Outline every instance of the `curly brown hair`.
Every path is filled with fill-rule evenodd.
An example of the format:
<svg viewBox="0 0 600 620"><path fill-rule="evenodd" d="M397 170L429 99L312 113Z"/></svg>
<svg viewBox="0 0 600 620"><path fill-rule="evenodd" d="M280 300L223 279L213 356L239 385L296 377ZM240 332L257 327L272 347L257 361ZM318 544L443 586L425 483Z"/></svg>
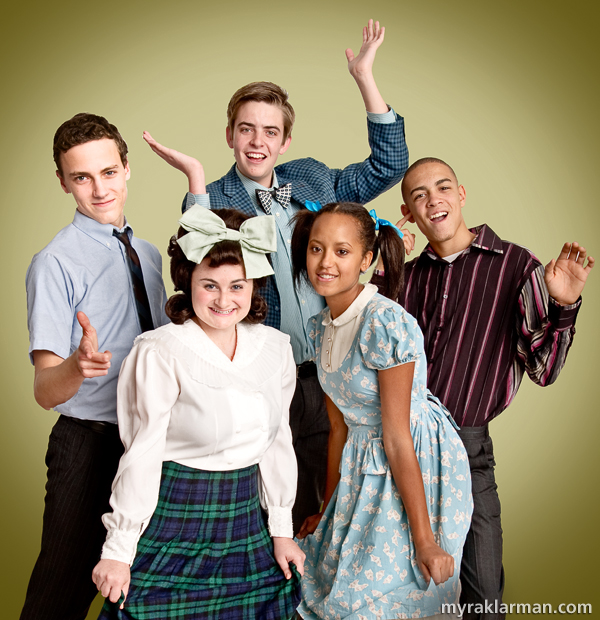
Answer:
<svg viewBox="0 0 600 620"><path fill-rule="evenodd" d="M63 123L56 131L53 142L53 156L58 172L62 177L62 172L60 160L60 155L74 147L88 142L107 138L114 140L124 168L127 164L128 147L115 125L110 124L104 117L88 113L79 113Z"/></svg>
<svg viewBox="0 0 600 620"><path fill-rule="evenodd" d="M177 240L189 232L180 226L176 236L171 237L167 251L170 258L170 269L171 277L177 293L168 299L165 309L166 313L173 323L180 325L196 316L193 308L191 290L192 273L198 264L186 258ZM205 258L209 258L209 267L215 268L225 264L234 265L244 265L241 247L239 241L225 240L216 244L210 249ZM265 319L267 314L267 305L259 290L266 285L266 278L254 279L250 311L243 321L252 324L262 323ZM220 217L228 228L236 230L250 217L235 209L220 209L212 212Z"/></svg>

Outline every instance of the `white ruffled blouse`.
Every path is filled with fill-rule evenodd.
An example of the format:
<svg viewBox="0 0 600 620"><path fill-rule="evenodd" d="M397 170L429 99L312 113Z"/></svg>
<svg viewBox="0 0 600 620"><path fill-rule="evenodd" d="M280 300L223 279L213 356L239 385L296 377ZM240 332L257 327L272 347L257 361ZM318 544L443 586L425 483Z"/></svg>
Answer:
<svg viewBox="0 0 600 620"><path fill-rule="evenodd" d="M237 324L237 345L233 360L229 359L194 321L189 320L182 325L169 324L139 336L120 370L117 412L120 435L125 448L113 486L110 503L113 511L102 516L108 532L101 557L131 563L135 556L137 544L157 505L163 461L173 461L188 467L213 471L235 470L259 463L261 504L268 513L268 525L271 536L293 537L291 511L295 499L297 479L297 468L289 424L289 408L296 384L296 369L288 336L270 327L241 323Z"/></svg>

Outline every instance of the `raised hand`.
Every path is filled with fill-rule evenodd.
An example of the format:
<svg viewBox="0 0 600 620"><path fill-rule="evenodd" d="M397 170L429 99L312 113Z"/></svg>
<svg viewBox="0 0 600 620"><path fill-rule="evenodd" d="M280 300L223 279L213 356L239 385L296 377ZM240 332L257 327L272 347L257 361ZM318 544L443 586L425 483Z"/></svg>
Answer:
<svg viewBox="0 0 600 620"><path fill-rule="evenodd" d="M428 584L432 578L436 586L446 581L454 574L454 561L453 557L439 547L434 541L420 545L417 549L417 564Z"/></svg>
<svg viewBox="0 0 600 620"><path fill-rule="evenodd" d="M375 22L371 19L363 30L363 42L359 54L355 57L351 48L345 49L349 72L356 81L364 101L367 112L382 114L388 112L388 107L380 94L374 78L372 70L377 50L384 39L385 28L379 26L379 22Z"/></svg>
<svg viewBox="0 0 600 620"><path fill-rule="evenodd" d="M557 259L552 260L546 265L544 278L550 295L559 305L570 305L575 303L581 294L589 274L595 263L594 257L587 257L587 251L576 242L571 243L565 243Z"/></svg>
<svg viewBox="0 0 600 620"><path fill-rule="evenodd" d="M304 561L306 557L304 553L293 539L284 537L273 537L274 549L274 557L282 570L287 580L293 576L289 566L289 562L294 563L301 577L304 573Z"/></svg>
<svg viewBox="0 0 600 620"><path fill-rule="evenodd" d="M143 138L154 152L171 166L185 174L189 182L189 191L194 194L206 194L204 169L202 165L197 159L158 143L147 131L143 131Z"/></svg>
<svg viewBox="0 0 600 620"><path fill-rule="evenodd" d="M363 27L363 41L358 55L355 57L351 48L346 49L345 51L348 62L348 70L355 79L359 79L364 76L372 75L372 69L377 50L384 39L385 27L380 27L378 20L374 24L372 19L370 19L367 26Z"/></svg>
<svg viewBox="0 0 600 620"><path fill-rule="evenodd" d="M77 319L83 331L83 333L76 356L77 367L82 376L86 378L103 376L107 374L110 367L110 362L112 355L109 351L101 352L98 351L98 343L96 331L90 322L86 314L82 312L77 312Z"/></svg>

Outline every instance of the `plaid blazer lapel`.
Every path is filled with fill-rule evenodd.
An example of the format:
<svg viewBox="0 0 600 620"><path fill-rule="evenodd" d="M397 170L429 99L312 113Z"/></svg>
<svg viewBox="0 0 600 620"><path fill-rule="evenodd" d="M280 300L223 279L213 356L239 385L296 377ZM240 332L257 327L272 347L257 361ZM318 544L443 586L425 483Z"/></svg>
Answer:
<svg viewBox="0 0 600 620"><path fill-rule="evenodd" d="M247 192L243 186L235 170L235 164L223 179L223 193L227 200L225 200L228 206L235 208L247 215L252 217L257 215L256 210Z"/></svg>

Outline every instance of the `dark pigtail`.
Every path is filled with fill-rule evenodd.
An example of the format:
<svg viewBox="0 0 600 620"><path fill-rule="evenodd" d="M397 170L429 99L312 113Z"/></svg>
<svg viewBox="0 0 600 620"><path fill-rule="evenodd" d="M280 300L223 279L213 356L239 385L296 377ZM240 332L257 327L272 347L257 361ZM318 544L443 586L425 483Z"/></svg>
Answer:
<svg viewBox="0 0 600 620"><path fill-rule="evenodd" d="M403 241L393 226L380 225L374 252L375 256L378 252L382 258L384 269L383 283L379 288L381 294L396 302L404 288L404 275L405 249Z"/></svg>
<svg viewBox="0 0 600 620"><path fill-rule="evenodd" d="M314 212L307 210L300 210L292 218L290 224L293 228L293 232L291 242L291 250L292 266L294 283L297 285L303 280L309 282L307 271L307 265L306 258L311 229L319 212Z"/></svg>

